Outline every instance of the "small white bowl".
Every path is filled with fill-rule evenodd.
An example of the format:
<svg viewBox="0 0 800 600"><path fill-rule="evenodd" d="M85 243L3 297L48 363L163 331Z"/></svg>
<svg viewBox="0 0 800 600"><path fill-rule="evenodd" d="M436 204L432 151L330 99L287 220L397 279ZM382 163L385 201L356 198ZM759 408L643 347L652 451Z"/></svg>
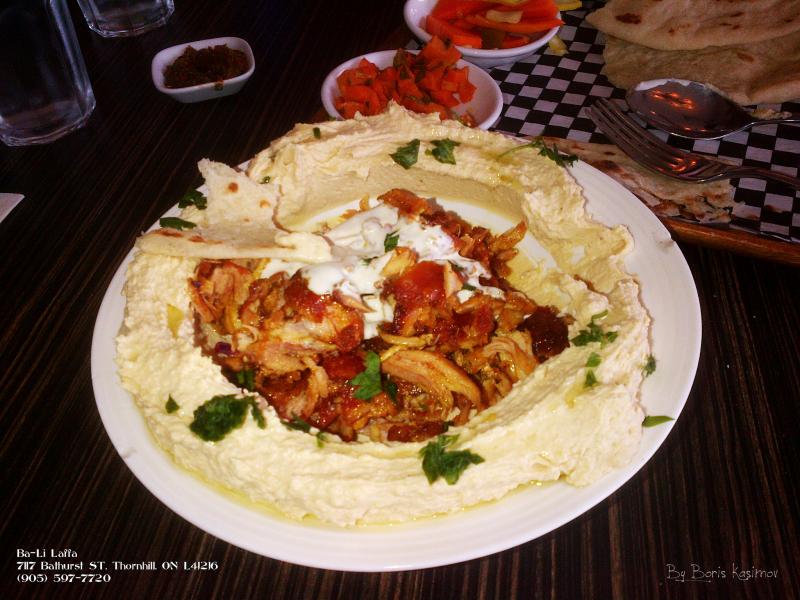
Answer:
<svg viewBox="0 0 800 600"><path fill-rule="evenodd" d="M157 53L152 60L151 67L152 80L156 88L161 92L172 97L179 102L190 103L231 95L239 91L252 74L255 66L254 56L251 47L245 40L235 37L220 37L181 44L164 49ZM231 49L238 50L244 52L248 60L249 68L246 72L240 75L223 81L221 87L215 82L180 88L168 88L164 86L164 70L180 56L188 46L198 49L225 44Z"/></svg>
<svg viewBox="0 0 800 600"><path fill-rule="evenodd" d="M463 60L459 60L456 64L457 68L469 67L468 76L469 82L477 88L471 101L457 105L454 109L458 114L471 113L475 120L476 126L481 129L487 129L493 125L499 117L503 107L503 101L502 94L498 85L488 73L469 64ZM340 94L336 79L343 71L356 67L363 57L381 69L391 66L397 50L375 52L356 57L343 63L330 72L324 81L321 90L322 103L329 115L338 119L343 119L335 107L334 101ZM417 54L416 50L410 53Z"/></svg>
<svg viewBox="0 0 800 600"><path fill-rule="evenodd" d="M543 33L541 37L526 45L508 49L478 49L460 46L456 46L466 61L487 69L501 65L510 64L531 56L540 48L546 45L551 38L558 32L559 27L555 27ZM404 7L404 18L407 25L417 38L425 42L431 39L431 35L422 28L423 19L432 11L438 0L407 0Z"/></svg>

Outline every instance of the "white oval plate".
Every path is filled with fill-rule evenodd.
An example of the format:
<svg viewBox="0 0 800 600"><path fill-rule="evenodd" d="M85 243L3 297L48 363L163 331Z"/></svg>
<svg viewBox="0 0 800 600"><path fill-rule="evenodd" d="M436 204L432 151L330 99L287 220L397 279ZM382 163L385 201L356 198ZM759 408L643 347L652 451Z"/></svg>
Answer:
<svg viewBox="0 0 800 600"><path fill-rule="evenodd" d="M584 513L624 484L647 462L668 435L674 422L644 429L640 448L628 466L614 471L589 487L577 488L560 482L521 489L494 503L451 515L399 525L345 529L311 523L291 521L240 503L182 470L156 445L130 395L121 387L115 363L115 338L123 322L124 300L122 293L126 268L133 255L132 250L118 269L106 293L95 324L91 361L93 385L99 413L114 446L137 478L168 507L198 527L234 545L265 556L312 567L353 571L389 571L424 568L460 562L498 552L537 538ZM642 401L646 414L678 417L689 394L699 360L701 329L699 302L692 276L681 252L659 220L639 200L619 184L583 162L569 169L584 188L589 212L606 225L626 224L635 239L635 250L625 259L629 270L641 280L642 299L653 319L652 342L658 368L643 384ZM490 227L503 226L503 219L492 223L492 214L484 222ZM465 204L464 216L471 217Z"/></svg>

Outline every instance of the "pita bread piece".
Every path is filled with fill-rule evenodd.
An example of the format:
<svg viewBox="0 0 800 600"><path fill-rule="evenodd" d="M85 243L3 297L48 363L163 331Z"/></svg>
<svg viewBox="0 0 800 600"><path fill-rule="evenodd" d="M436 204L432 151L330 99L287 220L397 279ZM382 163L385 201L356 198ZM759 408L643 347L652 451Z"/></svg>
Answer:
<svg viewBox="0 0 800 600"><path fill-rule="evenodd" d="M800 0L717 0L711 1L685 0L610 0L603 7L587 16L587 21L605 33L630 42L661 50L693 50L714 46L741 45L778 38L800 30Z"/></svg>
<svg viewBox="0 0 800 600"><path fill-rule="evenodd" d="M733 189L728 180L698 184L686 183L656 174L640 166L614 145L588 143L549 137L543 139L550 145L555 144L559 151L576 155L582 160L613 178L628 189L643 201L659 216L668 217L679 216L708 224L729 222L731 209L734 205L733 196Z"/></svg>
<svg viewBox="0 0 800 600"><path fill-rule="evenodd" d="M628 89L643 81L666 78L686 79L711 84L739 104L780 103L800 98L800 31L773 40L745 45L713 47L692 51L670 51L656 50L634 44L612 37L608 37L604 53L605 65L603 72L615 86Z"/></svg>
<svg viewBox="0 0 800 600"><path fill-rule="evenodd" d="M204 178L207 191L206 206L202 210L193 205L183 209L179 218L185 223L182 228L166 227L146 233L137 240L136 245L142 251L154 254L215 259L234 258L277 258L308 262L323 262L331 259L330 245L322 236L306 233L289 232L277 227L273 220L277 198L277 187L271 184L262 184L250 179L247 175L224 164L204 159L197 164Z"/></svg>
<svg viewBox="0 0 800 600"><path fill-rule="evenodd" d="M136 245L140 250L153 254L214 259L237 258L277 258L312 263L323 262L331 260L330 246L323 236L302 232L287 232L273 228L249 227L229 223L225 224L182 230L163 228L146 233L137 240Z"/></svg>

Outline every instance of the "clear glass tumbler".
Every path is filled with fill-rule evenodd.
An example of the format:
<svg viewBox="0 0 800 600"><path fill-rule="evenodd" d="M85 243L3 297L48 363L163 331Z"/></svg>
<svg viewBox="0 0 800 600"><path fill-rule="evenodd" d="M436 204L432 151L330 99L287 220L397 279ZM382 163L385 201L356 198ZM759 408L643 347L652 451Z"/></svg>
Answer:
<svg viewBox="0 0 800 600"><path fill-rule="evenodd" d="M0 5L0 140L10 146L48 143L84 125L95 106L95 99L65 0L4 0Z"/></svg>
<svg viewBox="0 0 800 600"><path fill-rule="evenodd" d="M104 37L121 37L138 35L162 26L168 21L174 10L174 0L77 0L90 28Z"/></svg>

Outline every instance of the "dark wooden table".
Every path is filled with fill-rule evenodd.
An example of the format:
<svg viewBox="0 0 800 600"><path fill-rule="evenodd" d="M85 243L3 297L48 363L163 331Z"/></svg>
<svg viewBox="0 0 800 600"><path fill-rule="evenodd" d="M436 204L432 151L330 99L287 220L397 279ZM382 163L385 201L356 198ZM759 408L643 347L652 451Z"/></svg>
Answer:
<svg viewBox="0 0 800 600"><path fill-rule="evenodd" d="M295 566L246 552L204 533L167 509L136 480L112 447L95 408L89 362L93 325L105 288L136 237L199 180L194 163L203 156L237 165L300 121L310 119L319 108L318 88L329 69L349 57L378 48L402 25L401 1L252 2L180 2L168 26L135 39L101 40L73 13L98 105L87 127L46 147L0 149L0 191L25 193L26 198L0 226L2 301L0 404L2 463L2 575L0 596L7 598L235 598L258 597L325 598L695 598L791 598L799 588L798 498L800 398L800 273L794 269L716 250L682 246L698 286L703 315L702 353L693 392L671 435L649 464L607 500L560 529L516 548L471 562L414 572L375 574L343 573ZM155 91L150 81L150 59L160 49L178 43L223 35L244 36L253 47L258 68L239 95L203 104L181 105ZM18 549L73 549L81 560L130 561L209 560L220 564L216 572L115 572L110 583L18 583ZM753 577L745 582L735 577L748 569ZM686 582L675 581L675 571L686 571Z"/></svg>

